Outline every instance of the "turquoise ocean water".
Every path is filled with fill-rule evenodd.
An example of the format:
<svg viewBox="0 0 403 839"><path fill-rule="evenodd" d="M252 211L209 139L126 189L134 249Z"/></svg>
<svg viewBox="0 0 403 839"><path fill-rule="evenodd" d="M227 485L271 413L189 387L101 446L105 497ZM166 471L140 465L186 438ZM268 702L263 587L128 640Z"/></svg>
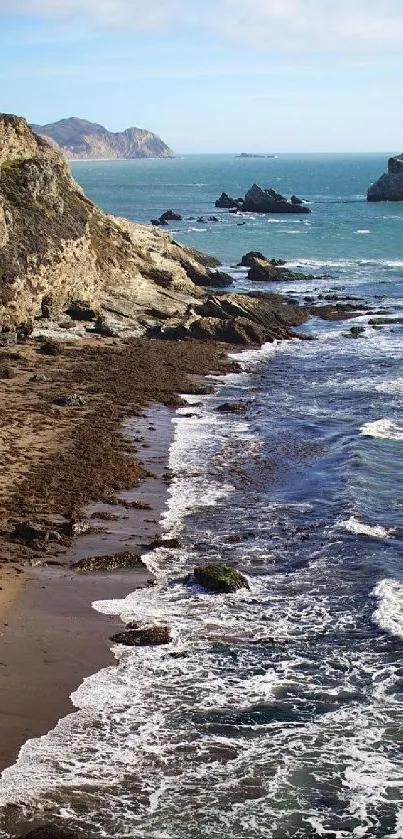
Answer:
<svg viewBox="0 0 403 839"><path fill-rule="evenodd" d="M18 802L28 816L67 821L90 835L182 839L315 839L400 839L403 835L403 419L403 324L395 322L378 329L368 323L376 312L391 318L403 318L403 204L367 204L366 188L386 167L386 155L280 155L274 159L241 159L218 154L157 161L74 162L72 171L89 196L108 212L145 223L170 207L183 213L183 222L169 225L177 240L214 254L235 274L234 288L250 289L247 278L233 268L248 249L283 258L313 274L313 279L272 289L318 300L329 295L362 299L363 313L349 323L313 320L301 329L317 337L311 342L285 342L240 354L241 373L216 378L217 394L188 401L197 405L177 412L169 465L174 475L162 524L167 535L180 537L180 550L157 549L145 557L159 583L120 601L100 601L93 606L103 613L170 624L175 640L166 648L133 650L115 647L118 664L87 679L72 698L77 710L42 739L26 743L15 766L4 772L0 784L0 836L14 836L5 805ZM308 216L234 216L213 207L221 191L241 196L253 182L308 199L313 213ZM210 596L182 581L200 561L235 562L247 573L251 589L232 596ZM248 415L217 418L216 405L228 399L248 399ZM351 325L362 325L365 331L357 341L347 337Z"/></svg>

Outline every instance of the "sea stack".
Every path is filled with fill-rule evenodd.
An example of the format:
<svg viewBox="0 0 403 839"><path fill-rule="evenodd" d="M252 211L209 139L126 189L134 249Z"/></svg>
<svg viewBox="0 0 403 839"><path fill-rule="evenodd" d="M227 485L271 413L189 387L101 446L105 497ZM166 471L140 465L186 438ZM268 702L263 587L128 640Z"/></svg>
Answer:
<svg viewBox="0 0 403 839"><path fill-rule="evenodd" d="M369 202L390 201L403 201L403 154L388 159L388 172L383 174L378 180L369 187L367 194L367 199Z"/></svg>

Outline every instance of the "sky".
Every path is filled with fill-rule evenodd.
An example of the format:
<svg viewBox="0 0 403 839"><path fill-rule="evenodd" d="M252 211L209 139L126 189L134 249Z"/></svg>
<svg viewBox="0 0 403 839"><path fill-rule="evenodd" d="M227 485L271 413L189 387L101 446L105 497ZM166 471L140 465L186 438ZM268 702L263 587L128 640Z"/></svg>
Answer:
<svg viewBox="0 0 403 839"><path fill-rule="evenodd" d="M178 153L209 152L400 152L403 147L402 71L403 67L403 0L177 0L77 0L0 0L0 53L1 111L25 116L28 121L43 124L73 115L103 124L110 130L119 131L133 125L155 131Z"/></svg>

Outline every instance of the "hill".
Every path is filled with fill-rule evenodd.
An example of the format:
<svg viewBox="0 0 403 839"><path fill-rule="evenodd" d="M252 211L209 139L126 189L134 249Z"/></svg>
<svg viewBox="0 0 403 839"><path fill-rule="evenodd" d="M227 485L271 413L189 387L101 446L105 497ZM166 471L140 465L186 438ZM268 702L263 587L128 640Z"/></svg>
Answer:
<svg viewBox="0 0 403 839"><path fill-rule="evenodd" d="M104 126L81 119L73 117L45 125L31 125L32 130L37 134L50 140L52 144L57 144L67 159L125 159L148 158L161 158L174 157L174 152L155 134L150 131L133 127L121 132L109 132Z"/></svg>

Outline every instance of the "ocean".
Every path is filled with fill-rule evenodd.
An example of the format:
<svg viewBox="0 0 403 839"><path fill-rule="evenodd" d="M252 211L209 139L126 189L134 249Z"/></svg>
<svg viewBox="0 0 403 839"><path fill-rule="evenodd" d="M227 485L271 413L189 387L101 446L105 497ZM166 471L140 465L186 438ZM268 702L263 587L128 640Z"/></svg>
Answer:
<svg viewBox="0 0 403 839"><path fill-rule="evenodd" d="M211 378L215 394L187 398L188 406L177 410L169 463L173 476L162 521L165 535L179 538L181 549L158 548L144 557L158 583L120 600L95 602L93 608L105 614L170 624L174 639L168 647L133 649L115 646L117 664L87 678L71 698L77 709L43 738L29 741L0 780L0 837L9 837L2 814L10 803L24 807L28 817L42 812L44 820L61 819L91 835L159 839L314 839L403 839L403 419L403 322L377 328L367 323L373 317L403 318L403 204L367 204L366 187L386 169L386 155L287 155L264 159L239 159L227 154L151 161L75 162L72 173L102 209L145 223L169 208L180 210L185 220L169 225L177 240L217 256L235 277L234 289L251 289L244 272L235 267L244 253L256 249L315 276L297 283L270 284L270 288L300 299L360 298L366 313L350 321L311 321L299 329L317 340L282 342L235 354L241 371ZM311 216L235 216L213 208L221 191L240 196L255 182L310 201ZM236 563L251 585L233 595L211 595L183 582L197 563L216 562ZM248 402L247 414L216 414L219 403L232 400ZM356 324L366 329L357 340L348 331Z"/></svg>

